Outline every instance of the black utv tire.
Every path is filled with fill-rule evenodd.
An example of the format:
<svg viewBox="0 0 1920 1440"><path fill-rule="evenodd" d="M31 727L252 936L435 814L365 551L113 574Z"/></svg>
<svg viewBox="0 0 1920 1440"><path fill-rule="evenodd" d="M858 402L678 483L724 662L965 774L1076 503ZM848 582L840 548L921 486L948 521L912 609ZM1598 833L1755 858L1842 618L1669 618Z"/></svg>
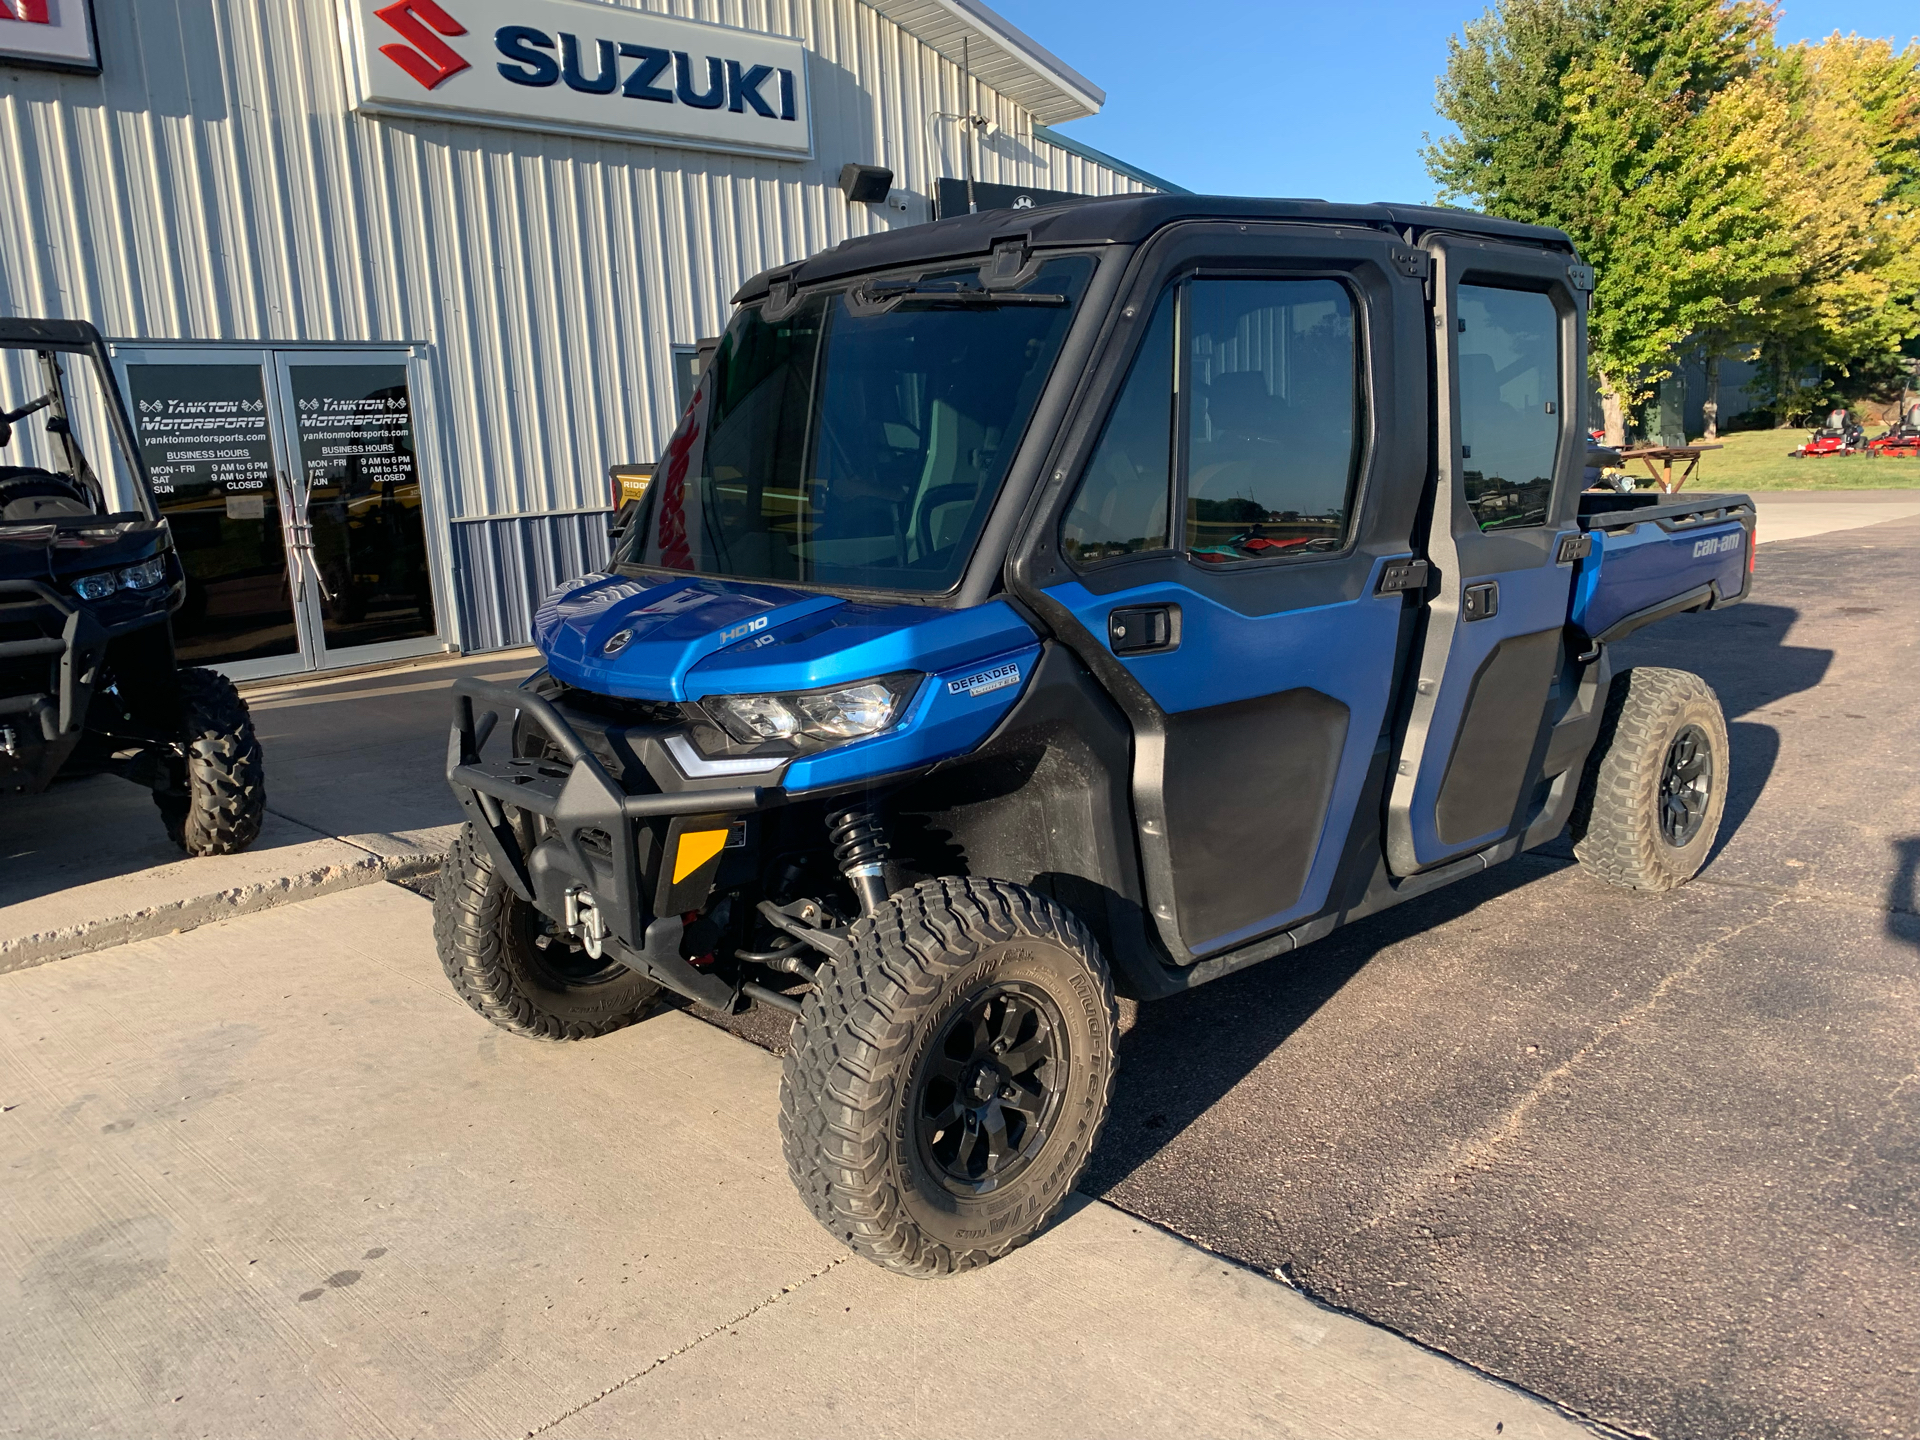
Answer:
<svg viewBox="0 0 1920 1440"><path fill-rule="evenodd" d="M1639 890L1669 891L1687 882L1701 869L1713 847L1725 806L1729 760L1728 731L1719 701L1705 681L1690 672L1643 666L1625 670L1613 679L1600 730L1571 819L1575 856L1589 873L1611 884Z"/></svg>
<svg viewBox="0 0 1920 1440"><path fill-rule="evenodd" d="M154 797L171 840L195 857L240 853L258 837L265 815L264 762L246 703L228 678L206 669L184 669L178 675L184 709L185 793L157 790Z"/></svg>
<svg viewBox="0 0 1920 1440"><path fill-rule="evenodd" d="M1109 971L1086 927L1063 907L1021 886L991 879L924 880L851 927L852 957L822 967L817 990L806 998L784 1062L781 1126L790 1175L818 1220L855 1252L893 1271L922 1278L970 1269L1000 1258L1045 1228L1078 1180L1106 1120L1112 1092L1117 1015Z"/></svg>
<svg viewBox="0 0 1920 1440"><path fill-rule="evenodd" d="M470 822L459 831L440 872L434 903L434 936L442 967L457 993L476 1012L500 1028L519 1035L557 1041L595 1038L632 1024L646 1016L661 987L614 960L593 960L554 929L533 905L514 894ZM549 942L544 948L534 942L545 933Z"/></svg>

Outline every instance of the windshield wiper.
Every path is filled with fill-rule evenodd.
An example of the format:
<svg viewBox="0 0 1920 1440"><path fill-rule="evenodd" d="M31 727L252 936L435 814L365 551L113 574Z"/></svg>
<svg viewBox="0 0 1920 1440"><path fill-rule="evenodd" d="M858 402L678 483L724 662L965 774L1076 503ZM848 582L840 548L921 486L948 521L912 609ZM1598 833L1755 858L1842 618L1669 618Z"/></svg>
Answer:
<svg viewBox="0 0 1920 1440"><path fill-rule="evenodd" d="M872 303L896 302L894 308L906 305L921 307L989 308L1010 305L1035 305L1056 306L1068 304L1068 298L1065 294L987 290L976 282L948 280L915 281L909 280L880 280L866 286L866 298Z"/></svg>

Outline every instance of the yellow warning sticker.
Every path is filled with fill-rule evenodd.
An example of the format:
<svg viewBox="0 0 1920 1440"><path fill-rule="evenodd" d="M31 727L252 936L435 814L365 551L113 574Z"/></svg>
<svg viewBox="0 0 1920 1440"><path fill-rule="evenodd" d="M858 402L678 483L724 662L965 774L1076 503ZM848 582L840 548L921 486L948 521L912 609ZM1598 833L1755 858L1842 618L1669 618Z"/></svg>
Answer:
<svg viewBox="0 0 1920 1440"><path fill-rule="evenodd" d="M696 872L724 848L730 832L725 828L715 830L683 832L679 838L673 873L673 883L677 884Z"/></svg>

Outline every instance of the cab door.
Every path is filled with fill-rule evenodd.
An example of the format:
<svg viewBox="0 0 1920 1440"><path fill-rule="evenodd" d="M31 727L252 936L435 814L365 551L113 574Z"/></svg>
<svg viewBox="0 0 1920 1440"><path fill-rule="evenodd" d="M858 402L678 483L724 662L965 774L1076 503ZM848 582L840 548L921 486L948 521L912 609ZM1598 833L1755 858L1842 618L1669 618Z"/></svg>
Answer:
<svg viewBox="0 0 1920 1440"><path fill-rule="evenodd" d="M1133 796L1149 908L1168 953L1185 964L1283 928L1324 908L1392 710L1409 601L1403 587L1424 456L1425 320L1418 277L1425 259L1377 234L1272 226L1202 227L1169 243L1129 288L1107 350L1116 378L1071 422L1057 528L1022 560L1040 610L1103 682L1134 728Z"/></svg>
<svg viewBox="0 0 1920 1440"><path fill-rule="evenodd" d="M1583 271L1561 253L1432 236L1437 413L1433 504L1421 551L1433 568L1433 587L1414 655L1414 686L1395 758L1386 827L1386 854L1393 873L1407 875L1497 844L1522 829L1533 809L1545 750L1548 692L1561 663L1573 565L1581 535L1574 523L1585 441L1580 424L1580 381L1585 376Z"/></svg>

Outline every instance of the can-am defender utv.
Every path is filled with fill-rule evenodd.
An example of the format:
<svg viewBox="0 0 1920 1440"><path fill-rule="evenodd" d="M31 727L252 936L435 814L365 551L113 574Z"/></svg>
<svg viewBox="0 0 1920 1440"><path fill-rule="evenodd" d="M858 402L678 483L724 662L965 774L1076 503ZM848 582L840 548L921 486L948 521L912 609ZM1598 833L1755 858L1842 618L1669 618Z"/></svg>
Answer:
<svg viewBox="0 0 1920 1440"><path fill-rule="evenodd" d="M1748 588L1754 508L1743 496L1584 493L1587 269L1562 233L1438 209L1137 195L958 218L857 240L752 280L605 572L563 585L537 613L544 667L520 686L459 680L448 773L468 817L436 893L436 946L458 992L493 1023L526 1035L584 1039L639 1019L662 986L725 1011L752 999L798 1011L784 1065L781 1124L792 1178L822 1224L866 1257L909 1274L941 1274L997 1258L1044 1227L1078 1178L1102 1128L1114 1079L1115 987L1150 1000L1232 972L1553 839L1571 824L1582 864L1612 884L1669 890L1705 863L1725 800L1728 732L1711 689L1684 671L1610 668L1611 642L1656 618L1740 600Z"/></svg>
<svg viewBox="0 0 1920 1440"><path fill-rule="evenodd" d="M22 463L0 463L0 794L42 792L56 777L110 771L151 788L168 835L191 855L241 851L257 837L264 813L263 758L245 705L228 679L210 670L177 668L170 618L184 598L185 578L164 517L160 516L103 342L91 325L70 320L0 319L0 355L28 358L0 371L31 390L17 403L0 394L0 459ZM91 414L111 450L113 491L131 496L136 509L116 512L112 493L82 451L62 360L71 355L91 378Z"/></svg>

